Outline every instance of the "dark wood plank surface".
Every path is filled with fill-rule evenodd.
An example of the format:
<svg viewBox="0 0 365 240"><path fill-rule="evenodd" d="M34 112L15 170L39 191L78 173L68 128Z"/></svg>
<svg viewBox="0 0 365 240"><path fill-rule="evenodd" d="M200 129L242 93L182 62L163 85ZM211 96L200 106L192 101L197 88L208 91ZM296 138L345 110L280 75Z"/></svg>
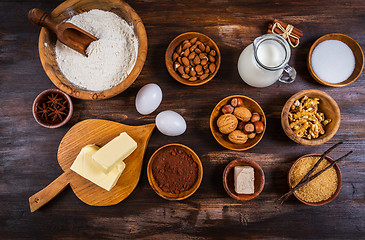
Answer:
<svg viewBox="0 0 365 240"><path fill-rule="evenodd" d="M31 109L34 98L43 90L54 87L45 74L39 60L37 45L39 29L28 22L27 11L35 6L49 12L60 4L60 0L49 1L37 0L0 1L0 90L1 94L0 115L0 239L62 239L83 238L100 239L123 238L168 239L209 238L213 239L264 238L286 238L365 239L365 142L364 105L365 101L364 74L353 84L342 88L332 88L319 85L310 76L305 63L307 54L312 43L322 35L334 32L344 33L354 38L365 49L365 1L258 1L252 0L238 1L127 1L141 17L146 27L149 43L147 60L141 74L132 86L121 94L111 99L100 101L87 101L74 99L74 114L69 123L62 127L54 130L41 127L33 119ZM30 213L27 199L63 173L56 160L57 149L61 139L70 127L82 120L92 118L106 119L133 125L152 123L157 113L168 109L177 111L186 119L188 128L184 135L177 137L167 137L156 131L152 135L145 157L140 182L134 192L122 203L111 207L91 207L81 202L69 187L44 207L34 213ZM267 24L276 17L293 24L304 31L300 46L292 51L291 63L298 72L297 80L292 84L277 83L269 87L261 89L248 87L239 77L236 66L240 52L258 36L265 33ZM293 197L282 207L278 207L273 201L288 190L287 172L295 159L307 153L321 153L334 143L341 140L346 143L330 155L336 158L353 149L355 153L339 165L343 176L343 187L338 197L331 204L320 207L305 206ZM287 99L298 91L313 88L323 90L332 96L340 106L342 117L341 126L334 138L324 145L313 147L297 145L284 134L280 124L280 112ZM148 183L146 169L148 159L156 149L165 144L174 142L182 143L192 148L201 158L204 169L203 181L197 192L186 200L179 202L166 201L155 194ZM254 148L244 152L227 151L215 141L209 130L209 116L216 103L227 95L242 94L257 100L267 114L267 130L261 142ZM216 77L209 83L199 87L188 87L177 82L170 77L164 64L164 54L169 43L176 35L188 31L200 31L215 40L222 53L222 65ZM222 185L223 168L233 159L252 159L258 162L265 172L266 184L261 195L252 201L240 202L231 199L225 192ZM159 84L163 91L163 101L157 111L147 116L139 115L134 106L135 95L142 86L151 82Z"/></svg>

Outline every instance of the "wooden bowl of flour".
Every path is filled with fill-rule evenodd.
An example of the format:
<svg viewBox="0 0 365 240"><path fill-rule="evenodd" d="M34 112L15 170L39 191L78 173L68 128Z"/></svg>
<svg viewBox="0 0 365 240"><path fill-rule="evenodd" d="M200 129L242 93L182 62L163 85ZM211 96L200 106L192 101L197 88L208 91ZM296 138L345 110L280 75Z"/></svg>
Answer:
<svg viewBox="0 0 365 240"><path fill-rule="evenodd" d="M56 35L47 29L42 27L39 38L39 53L42 65L46 73L53 83L60 89L66 93L76 98L88 100L98 100L110 98L126 90L136 79L142 70L147 54L147 35L142 21L136 12L125 2L118 0L70 0L64 2L54 9L50 15L58 23L69 19L75 15L95 9L99 9L105 11L109 11L114 13L126 21L129 25L133 26L134 32L138 40L138 52L136 61L132 70L128 76L119 84L107 90L101 91L91 91L83 89L75 85L68 81L61 71L56 60L55 47L57 39Z"/></svg>

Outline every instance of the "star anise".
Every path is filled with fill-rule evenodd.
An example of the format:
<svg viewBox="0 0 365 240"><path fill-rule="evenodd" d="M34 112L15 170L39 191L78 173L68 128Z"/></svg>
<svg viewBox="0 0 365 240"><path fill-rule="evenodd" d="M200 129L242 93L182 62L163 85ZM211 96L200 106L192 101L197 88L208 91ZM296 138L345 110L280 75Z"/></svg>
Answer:
<svg viewBox="0 0 365 240"><path fill-rule="evenodd" d="M53 95L52 93L51 96L48 96L49 101L46 102L52 105L50 106L56 107L58 105L62 105L61 101L65 100L62 98L57 98L58 96L58 94Z"/></svg>
<svg viewBox="0 0 365 240"><path fill-rule="evenodd" d="M66 110L67 110L65 106L63 106L59 108L55 107L50 109L51 111L51 113L49 115L50 117L53 116L52 119L52 121L54 121L58 119L61 121L63 120L63 116L61 115L67 115L65 111Z"/></svg>
<svg viewBox="0 0 365 240"><path fill-rule="evenodd" d="M48 106L47 106L44 102L42 106L37 105L39 106L37 106L38 110L36 113L40 115L41 117L42 118L46 120L48 120L48 115L49 111L50 111Z"/></svg>

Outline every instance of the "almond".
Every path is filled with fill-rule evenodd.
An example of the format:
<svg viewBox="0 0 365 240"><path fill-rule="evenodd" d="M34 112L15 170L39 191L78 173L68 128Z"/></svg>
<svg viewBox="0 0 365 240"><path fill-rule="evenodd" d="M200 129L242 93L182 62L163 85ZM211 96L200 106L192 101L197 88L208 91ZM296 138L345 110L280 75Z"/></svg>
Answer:
<svg viewBox="0 0 365 240"><path fill-rule="evenodd" d="M204 72L202 71L198 72L197 71L197 75L203 75Z"/></svg>
<svg viewBox="0 0 365 240"><path fill-rule="evenodd" d="M198 48L196 48L195 51L195 53L200 54L201 52L202 51Z"/></svg>
<svg viewBox="0 0 365 240"><path fill-rule="evenodd" d="M181 61L182 61L182 62L185 66L189 66L189 59L188 61L187 57L183 57Z"/></svg>
<svg viewBox="0 0 365 240"><path fill-rule="evenodd" d="M189 42L188 42L184 44L182 48L182 50L185 50L191 47L193 45Z"/></svg>
<svg viewBox="0 0 365 240"><path fill-rule="evenodd" d="M206 46L205 52L208 53L210 52L210 47L208 46Z"/></svg>
<svg viewBox="0 0 365 240"><path fill-rule="evenodd" d="M179 56L175 51L173 54L173 61L175 61Z"/></svg>
<svg viewBox="0 0 365 240"><path fill-rule="evenodd" d="M209 69L211 73L214 73L216 68L216 65L214 63L210 63L212 64L209 64Z"/></svg>
<svg viewBox="0 0 365 240"><path fill-rule="evenodd" d="M174 70L177 71L177 69L181 66L180 63L176 62L174 62L174 66L173 64L174 68Z"/></svg>
<svg viewBox="0 0 365 240"><path fill-rule="evenodd" d="M190 39L190 43L193 44L195 44L196 43L198 38L197 37L193 37L195 38Z"/></svg>
<svg viewBox="0 0 365 240"><path fill-rule="evenodd" d="M185 74L184 73L181 77L185 79L189 79L191 77L189 75Z"/></svg>
<svg viewBox="0 0 365 240"><path fill-rule="evenodd" d="M184 50L183 55L187 57L188 55L189 57L190 51L188 47L186 50L185 48L185 52Z"/></svg>
<svg viewBox="0 0 365 240"><path fill-rule="evenodd" d="M179 66L177 69L180 74L185 74L184 69L184 67L183 66Z"/></svg>
<svg viewBox="0 0 365 240"><path fill-rule="evenodd" d="M184 70L186 74L189 74L190 72L190 68L189 67L185 67Z"/></svg>
<svg viewBox="0 0 365 240"><path fill-rule="evenodd" d="M201 44L198 45L199 49L203 52L205 51L205 45L201 43Z"/></svg>
<svg viewBox="0 0 365 240"><path fill-rule="evenodd" d="M195 57L195 52L191 52L188 57L189 60L193 60Z"/></svg>
<svg viewBox="0 0 365 240"><path fill-rule="evenodd" d="M195 45L191 46L190 49L191 52L194 52L197 47L196 43Z"/></svg>
<svg viewBox="0 0 365 240"><path fill-rule="evenodd" d="M197 74L195 70L193 69L195 68L191 68L190 72L190 76L195 76Z"/></svg>
<svg viewBox="0 0 365 240"><path fill-rule="evenodd" d="M196 73L197 72L201 72L203 68L202 67L201 65L197 65L195 68Z"/></svg>
<svg viewBox="0 0 365 240"><path fill-rule="evenodd" d="M179 56L180 55L182 51L182 47L183 46L179 45L176 50L176 52Z"/></svg>
<svg viewBox="0 0 365 240"><path fill-rule="evenodd" d="M206 74L201 75L200 78L202 80L206 79L209 75L205 73Z"/></svg>
<svg viewBox="0 0 365 240"><path fill-rule="evenodd" d="M183 46L185 44L189 42L189 40L184 40L181 45Z"/></svg>
<svg viewBox="0 0 365 240"><path fill-rule="evenodd" d="M206 69L205 69L204 73L209 74L209 72L210 72L208 68Z"/></svg>
<svg viewBox="0 0 365 240"><path fill-rule="evenodd" d="M183 58L179 57L177 59L180 64L182 64L182 60L181 59Z"/></svg>
<svg viewBox="0 0 365 240"><path fill-rule="evenodd" d="M213 56L209 55L209 61L211 62L215 62L215 58Z"/></svg>
<svg viewBox="0 0 365 240"><path fill-rule="evenodd" d="M216 51L214 50L212 50L208 53L212 56L216 56Z"/></svg>
<svg viewBox="0 0 365 240"><path fill-rule="evenodd" d="M200 64L200 59L197 55L194 59L193 63L196 65Z"/></svg>
<svg viewBox="0 0 365 240"><path fill-rule="evenodd" d="M198 78L194 76L192 77L191 77L187 80L192 81L196 81L197 79Z"/></svg>
<svg viewBox="0 0 365 240"><path fill-rule="evenodd" d="M202 43L198 40L198 42L197 40L195 44L198 46L198 45Z"/></svg>
<svg viewBox="0 0 365 240"><path fill-rule="evenodd" d="M199 56L200 59L202 59L206 57L206 54L204 53L200 53Z"/></svg>
<svg viewBox="0 0 365 240"><path fill-rule="evenodd" d="M201 61L201 65L203 65L203 66L207 64L208 60L206 59L202 59Z"/></svg>

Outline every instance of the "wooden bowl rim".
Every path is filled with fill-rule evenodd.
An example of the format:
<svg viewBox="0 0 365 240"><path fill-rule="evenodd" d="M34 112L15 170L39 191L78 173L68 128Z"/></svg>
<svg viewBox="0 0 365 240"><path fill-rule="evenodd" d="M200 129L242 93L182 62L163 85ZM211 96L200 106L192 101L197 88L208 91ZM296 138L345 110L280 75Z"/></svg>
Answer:
<svg viewBox="0 0 365 240"><path fill-rule="evenodd" d="M46 89L37 95L37 96L33 102L32 109L32 113L35 120L38 124L46 128L51 128L51 129L60 127L64 125L70 120L73 113L73 104L71 98L67 94L62 91L58 89ZM69 110L68 114L64 120L59 123L55 124L46 124L41 121L37 116L36 111L36 106L40 99L41 98L45 95L49 94L50 93L57 93L62 95L66 100L69 104Z"/></svg>
<svg viewBox="0 0 365 240"><path fill-rule="evenodd" d="M47 75L56 87L68 94L76 98L87 100L101 100L110 98L115 96L121 93L127 89L131 85L132 85L139 75L144 65L147 55L148 43L147 34L143 22L139 16L131 6L122 0L118 0L119 4L128 11L131 15L133 20L133 24L138 41L138 52L136 61L132 70L127 77L120 83L112 88L102 91L92 91L80 88L70 82L68 86L60 80L53 72L54 71L50 72L46 59L42 53L42 49L44 48L45 38L46 32L51 32L43 27L40 32L38 44L39 54L42 66ZM62 8L66 9L68 5L71 6L78 2L81 2L85 0L67 0L59 5L51 12L50 16L55 16L59 12L63 12ZM64 78L68 81L66 77Z"/></svg>
<svg viewBox="0 0 365 240"><path fill-rule="evenodd" d="M255 146L261 141L266 130L266 117L264 112L260 105L254 100L249 97L242 95L232 95L224 98L216 104L211 113L210 118L210 129L213 136L218 143L222 146L230 150L239 151L244 151L249 149ZM218 137L216 131L214 131L214 129L213 125L217 123L213 122L214 117L213 114L214 112L222 102L226 101L235 97L243 98L254 103L260 110L264 119L264 131L261 133L257 142L247 147L236 149L238 148L233 148L224 143L228 142L226 141L221 141Z"/></svg>
<svg viewBox="0 0 365 240"><path fill-rule="evenodd" d="M307 58L307 66L310 73L313 78L318 82L323 85L333 87L343 87L348 85L352 83L358 79L361 74L363 70L365 61L364 60L364 54L362 49L358 42L349 36L341 33L331 33L323 36L317 39L312 45L309 51ZM348 39L357 47L361 57L361 69L359 72L352 80L348 81L351 78L349 78L342 82L338 83L333 83L327 82L318 77L315 73L312 67L311 60L311 58L313 51L318 44L324 41L329 40L334 40L333 36L337 36ZM344 43L348 46L346 43L338 39L334 39L340 41Z"/></svg>
<svg viewBox="0 0 365 240"><path fill-rule="evenodd" d="M225 168L223 174L223 185L225 190L229 196L236 200L241 201L246 201L251 200L255 198L260 195L263 190L265 183L265 177L264 172L260 165L254 161L252 160L232 160ZM233 191L233 193L228 186L227 175L228 177L228 172L229 172L236 166L249 166L253 167L256 171L258 171L261 177L262 178L258 179L260 183L258 190L253 193L255 194L238 194Z"/></svg>
<svg viewBox="0 0 365 240"><path fill-rule="evenodd" d="M335 165L333 166L336 172L338 180L338 185L336 190L334 194L329 198L320 202L315 203L307 202L301 199L297 196L295 192L293 194L299 201L307 205L312 206L322 206L327 204L333 201L338 195L341 189L342 185L342 175L339 167L337 164L333 164ZM290 180L291 173L294 167L297 163L297 162L303 158L308 157L313 157L317 156L319 157L323 155L321 154L307 154L303 156L302 156L295 161L292 165L289 171L288 176L288 183L290 188L292 188L292 186ZM331 157L327 156L326 157L325 159L329 161L331 164L334 160Z"/></svg>
<svg viewBox="0 0 365 240"><path fill-rule="evenodd" d="M204 34L197 32L186 32L179 35L172 40L168 46L165 53L165 61L166 67L170 75L176 80L181 83L185 85L192 86L199 86L204 84L210 81L214 78L218 71L220 67L221 61L221 56L220 51L217 45L211 38ZM203 80L199 80L194 82L189 81L180 77L175 71L169 68L170 65L169 62L172 58L168 53L172 46L174 44L178 41L183 42L179 40L187 35L194 35L199 38L199 37L203 37L208 39L209 42L211 42L215 49L217 53L216 68L215 72L212 74L207 78Z"/></svg>
<svg viewBox="0 0 365 240"><path fill-rule="evenodd" d="M295 94L288 99L283 108L281 114L281 124L283 129L285 133L290 139L299 144L310 146L315 146L323 144L330 140L337 132L339 128L341 121L341 116L340 109L336 101L328 94L322 91L315 89L306 89L308 90L303 90ZM319 138L310 140L299 137L293 132L289 126L289 122L288 115L290 108L295 101L295 100L299 99L304 96L309 94L314 93L318 95L323 96L329 100L334 111L336 116L337 114L339 118L335 120L337 121L332 120L332 123L335 124L334 128L331 132L327 132Z"/></svg>
<svg viewBox="0 0 365 240"><path fill-rule="evenodd" d="M196 153L190 148L182 144L176 143L170 143L172 144L167 144L162 146L155 151L150 158L148 162L147 169L147 174L149 183L151 187L156 193L156 194L165 199L168 200L176 201L183 200L189 197L195 193L200 186L203 176L203 167L200 159ZM192 158L193 158L194 162L196 162L198 166L198 177L192 188L186 191L179 194L184 196L178 197L174 197L168 196L172 194L170 193L166 193L160 188L156 185L155 186L156 181L153 176L152 169L152 163L156 155L162 150L169 147L175 147L183 149L186 153L191 154ZM189 191L192 191L188 194L185 193Z"/></svg>

